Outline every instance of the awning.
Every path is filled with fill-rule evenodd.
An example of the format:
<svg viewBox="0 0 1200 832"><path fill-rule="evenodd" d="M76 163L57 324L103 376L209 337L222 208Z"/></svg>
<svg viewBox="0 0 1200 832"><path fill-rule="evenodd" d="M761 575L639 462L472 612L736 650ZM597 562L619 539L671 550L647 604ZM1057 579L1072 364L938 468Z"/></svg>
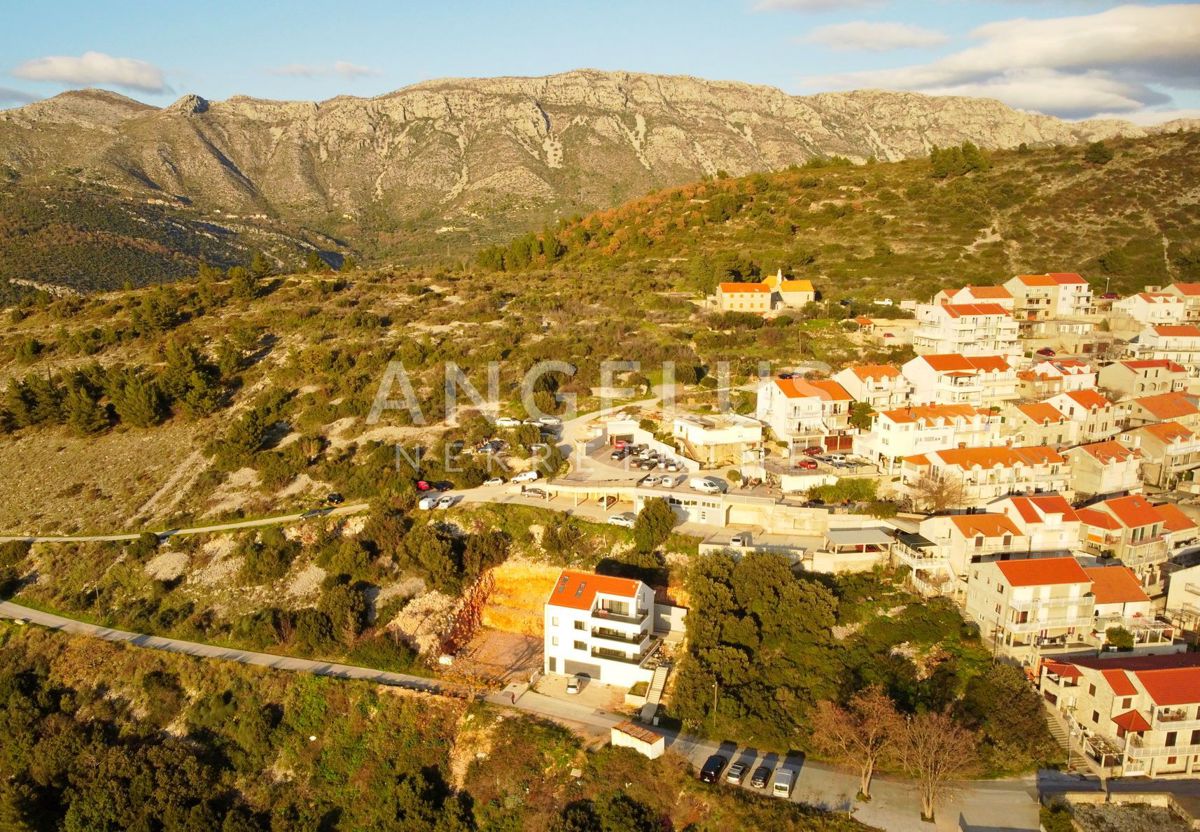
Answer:
<svg viewBox="0 0 1200 832"><path fill-rule="evenodd" d="M1139 732L1148 730L1152 727L1147 719L1136 710L1132 710L1113 718L1112 721L1120 727L1128 731Z"/></svg>
<svg viewBox="0 0 1200 832"><path fill-rule="evenodd" d="M826 532L825 536L831 544L840 546L845 545L861 546L866 545L887 545L892 543L894 539L887 531L881 528L868 528L864 529L831 529Z"/></svg>

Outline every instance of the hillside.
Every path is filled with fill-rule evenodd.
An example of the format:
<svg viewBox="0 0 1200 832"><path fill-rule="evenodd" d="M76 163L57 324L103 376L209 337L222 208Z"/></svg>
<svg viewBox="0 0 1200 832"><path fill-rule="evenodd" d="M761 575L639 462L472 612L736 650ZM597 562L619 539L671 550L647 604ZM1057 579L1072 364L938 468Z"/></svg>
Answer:
<svg viewBox="0 0 1200 832"><path fill-rule="evenodd" d="M541 78L456 79L425 82L371 99L344 96L321 102L280 102L238 97L216 103L191 94L161 110L103 90L74 92L0 113L0 261L17 260L23 280L87 288L142 284L188 272L203 257L227 264L254 247L278 247L277 257L298 262L310 244L334 262L349 250L368 260L413 263L463 259L474 248L569 215L614 206L648 192L725 172L737 176L832 156L894 160L926 155L931 147L970 141L985 147L1070 144L1118 135L1143 136L1147 130L1116 120L1072 123L1010 109L996 101L873 91L795 97L770 87L678 77L582 70ZM61 208L88 185L86 214ZM34 237L27 230L29 205L39 206ZM157 228L167 219L174 228L168 241Z"/></svg>
<svg viewBox="0 0 1200 832"><path fill-rule="evenodd" d="M1200 251L1194 232L1200 220L1200 132L1108 141L1114 157L1105 163L1087 162L1083 149L1067 147L990 152L979 170L939 177L928 159L862 166L833 162L810 163L783 171L738 178L717 178L649 195L617 208L560 224L553 232L526 236L481 252L479 262L487 268L515 271L546 268L597 271L616 269L673 276L678 286L710 293L718 280L750 279L778 268L815 280L826 295L869 299L881 296L925 299L947 284L1002 282L1014 274L1065 270L1082 272L1099 291L1140 289L1144 285L1200 278Z"/></svg>

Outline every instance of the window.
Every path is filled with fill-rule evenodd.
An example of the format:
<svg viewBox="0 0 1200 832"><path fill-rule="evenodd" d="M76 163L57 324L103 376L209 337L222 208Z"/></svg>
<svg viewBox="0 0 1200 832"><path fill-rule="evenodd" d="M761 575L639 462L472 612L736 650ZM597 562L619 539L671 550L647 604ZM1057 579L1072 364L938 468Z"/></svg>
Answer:
<svg viewBox="0 0 1200 832"><path fill-rule="evenodd" d="M1089 684L1088 695L1094 697L1096 693L1096 688L1094 684Z"/></svg>
<svg viewBox="0 0 1200 832"><path fill-rule="evenodd" d="M557 636L553 636L552 639L552 646L558 646L559 644L559 637Z"/></svg>
<svg viewBox="0 0 1200 832"><path fill-rule="evenodd" d="M587 651L587 646L586 642L578 640L574 642L574 649L582 651Z"/></svg>
<svg viewBox="0 0 1200 832"><path fill-rule="evenodd" d="M1132 698L1127 697L1122 700L1122 706L1121 706L1123 710L1127 710L1131 708Z"/></svg>
<svg viewBox="0 0 1200 832"><path fill-rule="evenodd" d="M551 621L551 626L555 627L559 626L559 620L557 616L552 616Z"/></svg>
<svg viewBox="0 0 1200 832"><path fill-rule="evenodd" d="M1177 732L1172 731L1167 733L1165 740L1164 745L1168 747L1172 747L1176 745L1177 736Z"/></svg>
<svg viewBox="0 0 1200 832"><path fill-rule="evenodd" d="M1093 711L1091 718L1093 723L1099 724L1099 718L1100 716L1098 711Z"/></svg>
<svg viewBox="0 0 1200 832"><path fill-rule="evenodd" d="M580 620L576 620L574 623L574 627L576 630L583 631L585 628L584 622Z"/></svg>

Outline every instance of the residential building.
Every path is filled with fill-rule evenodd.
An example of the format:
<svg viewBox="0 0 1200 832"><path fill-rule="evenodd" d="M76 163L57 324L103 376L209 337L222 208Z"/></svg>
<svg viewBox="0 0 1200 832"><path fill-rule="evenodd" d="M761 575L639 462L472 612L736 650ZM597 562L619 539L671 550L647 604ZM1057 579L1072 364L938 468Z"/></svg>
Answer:
<svg viewBox="0 0 1200 832"><path fill-rule="evenodd" d="M1106 776L1191 777L1200 774L1200 655L1177 654L1110 658L1079 658L1048 660L1040 667L1039 687L1042 697L1065 718L1070 734L1080 745L1093 766Z"/></svg>
<svg viewBox="0 0 1200 832"><path fill-rule="evenodd" d="M756 465L761 463L763 448L763 424L757 420L734 413L718 413L709 415L688 414L676 415L672 425L672 434L676 447L681 454L699 463L702 468L714 468L729 465Z"/></svg>
<svg viewBox="0 0 1200 832"><path fill-rule="evenodd" d="M901 407L908 404L913 385L896 367L889 365L856 365L845 369L833 375L832 379L843 387L855 401L867 403L874 411L883 411Z"/></svg>
<svg viewBox="0 0 1200 832"><path fill-rule="evenodd" d="M1163 293L1175 295L1183 300L1185 307L1185 321L1192 323L1200 323L1200 283L1180 283L1176 282L1162 289Z"/></svg>
<svg viewBox="0 0 1200 832"><path fill-rule="evenodd" d="M997 651L1025 659L1036 648L1053 648L1085 643L1093 624L1094 604L1091 579L1073 556L1014 560L985 561L971 564L967 582L965 610L967 616L980 625L982 638L993 644Z"/></svg>
<svg viewBox="0 0 1200 832"><path fill-rule="evenodd" d="M1193 566L1172 571L1167 577L1167 582L1165 612L1167 617L1183 629L1195 634L1200 633L1200 563Z"/></svg>
<svg viewBox="0 0 1200 832"><path fill-rule="evenodd" d="M1188 381L1188 370L1181 365L1164 359L1153 360L1132 360L1118 361L1102 367L1098 374L1098 381L1100 386L1120 396L1136 396L1169 392L1180 392L1186 388Z"/></svg>
<svg viewBox="0 0 1200 832"><path fill-rule="evenodd" d="M823 445L831 449L850 448L852 431L849 425L852 397L839 383L829 379L808 380L796 377L784 378L775 377L759 381L755 418L769 426L777 438L789 442L794 450L813 445Z"/></svg>
<svg viewBox="0 0 1200 832"><path fill-rule="evenodd" d="M1001 512L929 516L920 522L918 534L900 533L892 552L895 561L910 568L910 580L921 592L928 595L960 595L966 590L968 569L975 562L1030 555L1030 541L1011 518Z"/></svg>
<svg viewBox="0 0 1200 832"><path fill-rule="evenodd" d="M1175 325L1185 323L1186 309L1183 299L1172 294L1141 292L1113 302L1113 311L1124 315L1145 327L1165 325Z"/></svg>
<svg viewBox="0 0 1200 832"><path fill-rule="evenodd" d="M1090 285L1080 275L1071 273L1051 273L1042 275L1019 275L1007 281L1003 286L1013 297L1013 316L1023 327L1031 327L1034 322L1085 316L1093 313L1093 303Z"/></svg>
<svg viewBox="0 0 1200 832"><path fill-rule="evenodd" d="M1168 421L1144 426L1122 433L1118 440L1128 447L1139 450L1142 456L1141 475L1144 483L1161 488L1173 488L1182 480L1191 478L1191 472L1200 466L1200 435L1176 421Z"/></svg>
<svg viewBox="0 0 1200 832"><path fill-rule="evenodd" d="M1015 445L1043 445L1059 447L1075 443L1079 425L1046 401L1011 405L1004 411L1004 434L1012 438Z"/></svg>
<svg viewBox="0 0 1200 832"><path fill-rule="evenodd" d="M1037 362L1022 374L1027 380L1041 383L1046 392L1037 391L1026 394L1023 389L1022 394L1031 398L1042 399L1059 393L1094 388L1097 381L1097 373L1085 362L1074 359L1056 359Z"/></svg>
<svg viewBox="0 0 1200 832"><path fill-rule="evenodd" d="M1182 550L1193 545L1200 536L1200 530L1193 518L1184 512L1174 503L1166 502L1156 506L1159 513L1163 518L1163 527L1167 545L1168 556L1173 557Z"/></svg>
<svg viewBox="0 0 1200 832"><path fill-rule="evenodd" d="M990 411L968 405L946 405L912 406L874 413L871 429L854 437L854 452L878 465L883 472L891 474L905 457L932 451L961 447L977 447L994 445L1000 443L1001 418Z"/></svg>
<svg viewBox="0 0 1200 832"><path fill-rule="evenodd" d="M1120 627L1128 631L1135 637L1135 645L1170 643L1174 629L1155 618L1151 599L1142 587L1137 577L1128 567L1121 565L1088 567L1084 569L1092 581L1092 589L1095 600L1093 631L1099 643L1107 643L1107 630Z"/></svg>
<svg viewBox="0 0 1200 832"><path fill-rule="evenodd" d="M1148 327L1132 339L1125 349L1131 358L1142 360L1165 360L1174 362L1185 367L1193 377L1200 375L1200 327L1193 323L1162 325Z"/></svg>
<svg viewBox="0 0 1200 832"><path fill-rule="evenodd" d="M803 279L801 280L780 280L776 290L783 306L793 309L798 309L816 301L816 292L810 280Z"/></svg>
<svg viewBox="0 0 1200 832"><path fill-rule="evenodd" d="M956 502L965 507L982 506L1009 494L1069 493L1069 463L1056 451L1045 446L1023 447L992 446L976 448L957 448L930 452L903 458L901 470L902 489L912 498L920 500L927 478L932 481L951 480L958 491Z"/></svg>
<svg viewBox="0 0 1200 832"><path fill-rule="evenodd" d="M1129 495L1111 499L1077 510L1081 525L1081 545L1086 554L1102 558L1113 558L1133 570L1141 585L1151 596L1161 592L1163 580L1163 564L1167 562L1170 552L1170 531L1167 527L1167 516L1142 495Z"/></svg>
<svg viewBox="0 0 1200 832"><path fill-rule="evenodd" d="M629 688L640 681L650 682L654 668L648 666L659 644L653 633L655 595L653 589L640 581L564 569L544 606L544 672L568 675L585 674L595 681Z"/></svg>
<svg viewBox="0 0 1200 832"><path fill-rule="evenodd" d="M919 355L934 354L958 354L970 356L1002 355L1015 357L1020 354L1017 325L1009 311L998 303L978 304L948 304L944 305L926 304L918 307L917 318L919 324L913 340L914 351Z"/></svg>
<svg viewBox="0 0 1200 832"><path fill-rule="evenodd" d="M1071 487L1078 500L1101 495L1116 495L1134 491L1140 491L1142 486L1141 471L1142 454L1139 450L1127 447L1114 439L1069 448L1062 454L1070 462L1071 478Z"/></svg>
<svg viewBox="0 0 1200 832"><path fill-rule="evenodd" d="M746 312L756 314L769 313L773 307L773 291L763 283L737 282L721 282L717 289L717 307L723 312Z"/></svg>
<svg viewBox="0 0 1200 832"><path fill-rule="evenodd" d="M1085 443L1097 442L1115 436L1121 429L1120 408L1095 390L1088 389L1063 393L1053 397L1046 402L1070 419L1078 424L1077 441Z"/></svg>
<svg viewBox="0 0 1200 832"><path fill-rule="evenodd" d="M1193 430L1200 429L1200 410L1189 397L1177 392L1168 392L1138 398L1122 403L1124 422L1128 428L1135 428L1144 425L1168 421L1175 421Z"/></svg>
<svg viewBox="0 0 1200 832"><path fill-rule="evenodd" d="M1010 496L990 504L986 509L992 513L1003 514L1013 522L1027 541L1027 553L1042 555L1050 554L1063 555L1071 554L1079 548L1081 522L1076 511L1064 497L1058 494L1029 495Z"/></svg>
<svg viewBox="0 0 1200 832"><path fill-rule="evenodd" d="M1013 309L1014 299L1012 295L1004 286L995 285L991 286L967 286L957 289L950 289L942 290L934 296L933 303L939 305L951 305L993 303L1002 307L1011 313Z"/></svg>
<svg viewBox="0 0 1200 832"><path fill-rule="evenodd" d="M906 362L900 370L912 385L911 397L914 404L965 404L980 407L998 407L1017 398L1017 373L1005 357L999 355L971 356L953 353L923 355Z"/></svg>

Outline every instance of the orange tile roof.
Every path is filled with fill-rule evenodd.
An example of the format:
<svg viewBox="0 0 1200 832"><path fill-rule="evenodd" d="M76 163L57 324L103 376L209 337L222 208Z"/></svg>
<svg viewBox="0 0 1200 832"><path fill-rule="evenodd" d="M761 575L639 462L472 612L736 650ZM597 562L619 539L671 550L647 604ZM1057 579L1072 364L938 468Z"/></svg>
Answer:
<svg viewBox="0 0 1200 832"><path fill-rule="evenodd" d="M1073 401L1086 409L1098 408L1102 409L1113 404L1104 396L1092 389L1084 389L1080 390L1067 392L1063 394Z"/></svg>
<svg viewBox="0 0 1200 832"><path fill-rule="evenodd" d="M1040 275L1019 275L1015 278L1027 286L1048 286L1078 284L1087 284L1086 280L1076 273L1048 273Z"/></svg>
<svg viewBox="0 0 1200 832"><path fill-rule="evenodd" d="M547 604L553 606L584 610L591 610L597 593L628 598L636 597L638 589L639 581L570 570L563 570Z"/></svg>
<svg viewBox="0 0 1200 832"><path fill-rule="evenodd" d="M1194 296L1200 295L1200 283L1177 282L1171 285L1180 292L1181 295Z"/></svg>
<svg viewBox="0 0 1200 832"><path fill-rule="evenodd" d="M849 393L838 383L829 379L806 380L801 378L794 377L789 379L774 378L775 384L788 399L817 397L823 401L848 401L852 399Z"/></svg>
<svg viewBox="0 0 1200 832"><path fill-rule="evenodd" d="M1167 421L1147 425L1137 428L1135 432L1146 432L1166 444L1171 444L1177 441L1182 441L1186 440L1194 435L1192 431L1177 422L1171 421Z"/></svg>
<svg viewBox="0 0 1200 832"><path fill-rule="evenodd" d="M1169 392L1160 394L1142 397L1133 400L1133 404L1137 405L1158 419L1165 420L1200 414L1200 410L1194 403L1181 393L1177 392Z"/></svg>
<svg viewBox="0 0 1200 832"><path fill-rule="evenodd" d="M771 288L762 283L732 282L723 282L719 284L719 290L723 293L771 293Z"/></svg>
<svg viewBox="0 0 1200 832"><path fill-rule="evenodd" d="M1156 705L1161 707L1185 705L1200 702L1200 667L1187 667L1133 671Z"/></svg>
<svg viewBox="0 0 1200 832"><path fill-rule="evenodd" d="M1087 583L1089 578L1077 561L1071 557L1055 557L1053 558L1037 558L1022 560L997 561L996 564L1011 586L1017 587Z"/></svg>
<svg viewBox="0 0 1200 832"><path fill-rule="evenodd" d="M1112 531L1118 530L1121 526L1118 520L1108 513L1094 509L1088 508L1082 508L1077 511L1077 515L1082 522L1087 525Z"/></svg>
<svg viewBox="0 0 1200 832"><path fill-rule="evenodd" d="M1005 467L1013 467L1019 464L1030 465L1060 463L1065 461L1057 452L1047 446L1027 446L1021 447L989 446L985 447L947 449L929 452L929 456L936 455L944 464L967 469L977 466L982 468Z"/></svg>
<svg viewBox="0 0 1200 832"><path fill-rule="evenodd" d="M1011 318L1010 312L999 304L991 303L980 303L978 304L945 304L941 307L953 318L968 316L989 316L1000 315Z"/></svg>
<svg viewBox="0 0 1200 832"><path fill-rule="evenodd" d="M1196 522L1176 505L1172 503L1163 503L1155 506L1163 521L1165 530L1171 532L1179 532L1198 528Z"/></svg>
<svg viewBox="0 0 1200 832"><path fill-rule="evenodd" d="M1133 696L1137 694L1137 689L1127 675L1125 670L1119 669L1105 669L1100 672L1115 695L1120 696Z"/></svg>
<svg viewBox="0 0 1200 832"><path fill-rule="evenodd" d="M1150 304L1182 304L1182 299L1176 296L1159 292L1154 293L1140 292L1135 295Z"/></svg>
<svg viewBox="0 0 1200 832"><path fill-rule="evenodd" d="M1146 498L1140 495L1130 495L1128 496L1115 498L1104 501L1095 507L1100 510L1106 510L1127 528L1134 528L1148 526L1162 521L1162 516Z"/></svg>
<svg viewBox="0 0 1200 832"><path fill-rule="evenodd" d="M1084 452L1096 459L1103 464L1111 462L1123 462L1132 457L1141 457L1140 451L1129 448L1114 440L1109 440L1078 446L1071 451L1077 450Z"/></svg>
<svg viewBox="0 0 1200 832"><path fill-rule="evenodd" d="M1062 515L1064 521L1070 522L1077 521L1079 517L1075 510L1065 498L1058 494L1046 494L1029 496L1015 496L1008 498L1026 522L1043 522L1044 516L1056 514Z"/></svg>
<svg viewBox="0 0 1200 832"><path fill-rule="evenodd" d="M1139 712L1135 710L1131 710L1112 718L1112 722L1127 731L1140 732L1150 730L1152 727L1148 720Z"/></svg>
<svg viewBox="0 0 1200 832"><path fill-rule="evenodd" d="M905 457L903 461L919 467L928 466L929 462L927 456L924 454L917 454Z"/></svg>
<svg viewBox="0 0 1200 832"><path fill-rule="evenodd" d="M1052 405L1046 402L1033 403L1018 405L1016 409L1036 424L1063 422L1068 418Z"/></svg>
<svg viewBox="0 0 1200 832"><path fill-rule="evenodd" d="M1194 325L1159 325L1152 328L1155 333L1161 336L1168 337L1200 337L1200 329Z"/></svg>
<svg viewBox="0 0 1200 832"><path fill-rule="evenodd" d="M1142 588L1136 576L1129 567L1121 565L1088 568L1083 569L1092 581L1092 590L1096 604L1132 603L1134 602L1149 601L1149 597Z"/></svg>
<svg viewBox="0 0 1200 832"><path fill-rule="evenodd" d="M1049 276L1059 285L1085 284L1088 282L1082 276L1076 273L1049 273Z"/></svg>
<svg viewBox="0 0 1200 832"><path fill-rule="evenodd" d="M980 535L986 538L997 538L1002 537L1006 534L1016 537L1021 535L1020 531L1005 514L980 513L978 514L954 515L950 518L953 524L965 538L973 538Z"/></svg>
<svg viewBox="0 0 1200 832"><path fill-rule="evenodd" d="M890 365L870 364L868 365L859 365L849 368L854 375L863 380L872 379L894 378L901 376L900 369Z"/></svg>
<svg viewBox="0 0 1200 832"><path fill-rule="evenodd" d="M932 423L939 419L950 421L959 418L969 419L979 415L990 415L989 411L982 410L970 405L935 405L913 406L885 411L880 415L888 417L893 423L906 423L921 422Z"/></svg>
<svg viewBox="0 0 1200 832"><path fill-rule="evenodd" d="M1006 371L1010 369L1010 363L1002 356L975 356L969 357L958 354L930 354L919 357L915 360L923 360L933 369L938 372L953 372Z"/></svg>
<svg viewBox="0 0 1200 832"><path fill-rule="evenodd" d="M861 326L869 326L873 324L872 319L864 315L859 315L853 320Z"/></svg>
<svg viewBox="0 0 1200 832"><path fill-rule="evenodd" d="M1134 360L1120 361L1118 363L1127 368L1133 370L1167 369L1173 372L1178 372L1185 373L1186 369L1181 365L1175 362L1165 359L1148 359L1144 360Z"/></svg>
<svg viewBox="0 0 1200 832"><path fill-rule="evenodd" d="M780 292L814 292L814 288L812 282L806 279L798 280L785 280L781 282L779 288Z"/></svg>
<svg viewBox="0 0 1200 832"><path fill-rule="evenodd" d="M969 292L973 297L984 299L1012 299L1012 294L1004 287L1000 285L993 285L989 286L965 286L964 290Z"/></svg>

